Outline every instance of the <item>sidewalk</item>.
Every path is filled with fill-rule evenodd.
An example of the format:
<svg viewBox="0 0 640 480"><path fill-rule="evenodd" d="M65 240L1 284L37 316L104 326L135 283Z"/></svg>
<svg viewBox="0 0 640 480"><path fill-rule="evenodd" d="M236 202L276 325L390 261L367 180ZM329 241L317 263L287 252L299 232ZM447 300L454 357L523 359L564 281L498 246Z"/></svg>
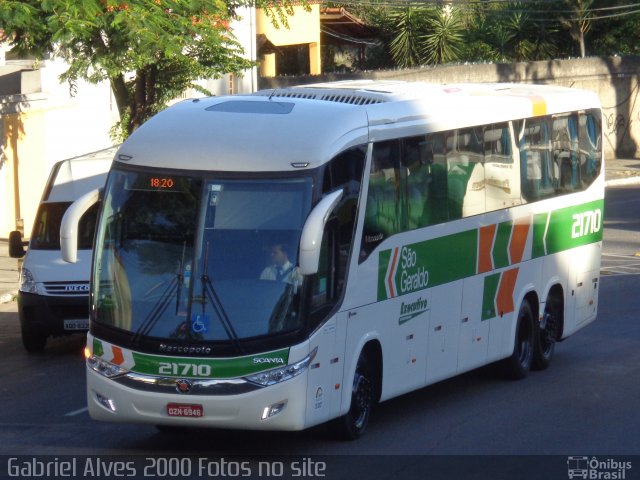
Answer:
<svg viewBox="0 0 640 480"><path fill-rule="evenodd" d="M18 267L18 260L9 257L8 252L8 243L6 239L0 239L0 304L11 302L17 293L19 276Z"/></svg>
<svg viewBox="0 0 640 480"><path fill-rule="evenodd" d="M6 239L0 239L0 304L12 302L17 294L19 273L18 270L18 260L8 257L8 243ZM606 162L605 182L607 186L640 185L640 159L617 159Z"/></svg>
<svg viewBox="0 0 640 480"><path fill-rule="evenodd" d="M640 184L640 159L617 159L613 160L605 161L605 180L606 186L615 186Z"/></svg>

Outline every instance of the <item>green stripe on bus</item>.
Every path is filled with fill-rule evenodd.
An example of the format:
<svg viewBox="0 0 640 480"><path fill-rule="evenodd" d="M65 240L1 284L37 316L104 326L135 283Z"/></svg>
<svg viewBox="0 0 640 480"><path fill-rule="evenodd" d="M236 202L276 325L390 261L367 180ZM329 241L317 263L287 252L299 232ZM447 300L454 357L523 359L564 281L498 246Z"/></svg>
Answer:
<svg viewBox="0 0 640 480"><path fill-rule="evenodd" d="M512 221L500 223L498 226L492 254L495 269L509 266L509 258L508 249L513 225Z"/></svg>
<svg viewBox="0 0 640 480"><path fill-rule="evenodd" d="M391 254L393 250L386 250L379 253L378 276L378 287L377 296L378 300L382 300L387 298L386 291L386 274L389 263L391 259Z"/></svg>
<svg viewBox="0 0 640 480"><path fill-rule="evenodd" d="M132 352L134 364L131 370L138 373L157 376L199 378L214 378L219 379L236 378L287 365L288 363L289 349L285 348L277 351L236 358L213 359L184 357L165 357Z"/></svg>
<svg viewBox="0 0 640 480"><path fill-rule="evenodd" d="M541 214L534 215L533 226L532 258L537 258L545 255L544 238L547 221L549 216L549 212Z"/></svg>
<svg viewBox="0 0 640 480"><path fill-rule="evenodd" d="M393 261L393 249L380 252L379 257L378 284L378 301L395 296L400 296L474 275L476 273L478 230L470 230L455 234L400 247L395 266L395 273L392 277L394 289L388 292L389 284L386 277L390 265Z"/></svg>
<svg viewBox="0 0 640 480"><path fill-rule="evenodd" d="M484 279L483 300L481 320L487 320L496 317L496 310L495 299L497 294L501 273L495 273L497 274L487 275Z"/></svg>
<svg viewBox="0 0 640 480"><path fill-rule="evenodd" d="M458 233L382 251L379 254L377 293L377 300L380 301L458 280L475 275L478 257L478 245L479 229L474 229ZM532 241L532 258L537 258L602 240L602 218L604 199L533 216ZM511 265L509 255L509 245L514 225L512 221L498 223L492 254L494 270ZM487 290L496 280L494 279L485 284L485 296L490 294ZM485 297L485 303L490 301Z"/></svg>
<svg viewBox="0 0 640 480"><path fill-rule="evenodd" d="M104 354L104 350L103 345L101 341L95 338L93 340L93 354L101 358Z"/></svg>
<svg viewBox="0 0 640 480"><path fill-rule="evenodd" d="M603 218L604 200L600 199L582 205L551 211L547 229L546 222L547 214L537 215L534 220L534 239L532 251L532 258L537 258L543 256L557 253L581 246L601 241L603 233Z"/></svg>

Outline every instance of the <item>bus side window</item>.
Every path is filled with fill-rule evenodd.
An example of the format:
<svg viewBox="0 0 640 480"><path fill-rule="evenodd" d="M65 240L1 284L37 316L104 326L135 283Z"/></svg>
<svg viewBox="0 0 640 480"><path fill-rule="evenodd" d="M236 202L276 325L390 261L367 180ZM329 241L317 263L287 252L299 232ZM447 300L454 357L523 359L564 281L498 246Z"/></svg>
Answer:
<svg viewBox="0 0 640 480"><path fill-rule="evenodd" d="M592 184L595 179L599 176L601 168L601 127L600 112L596 110L591 111L580 112L578 119L578 155L580 166L580 177L583 183L582 187L585 188Z"/></svg>
<svg viewBox="0 0 640 480"><path fill-rule="evenodd" d="M448 188L446 158L445 137L445 133L435 133L428 136L427 141L426 151L431 163L430 172L429 208L429 225L445 222L449 220L448 193Z"/></svg>
<svg viewBox="0 0 640 480"><path fill-rule="evenodd" d="M414 229L423 227L430 224L431 216L431 211L429 203L431 180L431 168L433 161L433 156L425 137L414 137L403 140L402 151L403 168L407 171L406 181L407 229Z"/></svg>
<svg viewBox="0 0 640 480"><path fill-rule="evenodd" d="M484 132L485 173L486 211L492 211L520 204L520 193L518 172L514 164L510 130L508 123L500 123L486 126Z"/></svg>
<svg viewBox="0 0 640 480"><path fill-rule="evenodd" d="M447 139L447 177L449 200L449 215L451 220L485 212L484 175L484 150L482 137L483 133L480 127L472 127L449 132Z"/></svg>
<svg viewBox="0 0 640 480"><path fill-rule="evenodd" d="M361 260L367 257L376 246L386 238L400 231L401 225L400 192L399 157L399 144L397 140L375 143L373 149L368 191L365 214L365 218L361 250Z"/></svg>
<svg viewBox="0 0 640 480"><path fill-rule="evenodd" d="M575 115L563 115L554 117L553 121L552 138L552 142L554 158L554 165L557 171L557 180L556 189L563 193L570 192L581 189L579 181L578 138L578 132L577 119Z"/></svg>
<svg viewBox="0 0 640 480"><path fill-rule="evenodd" d="M537 118L526 121L523 134L520 140L522 191L524 198L528 201L534 201L555 195L554 180L557 176L557 169L552 158L551 145L548 122L546 118Z"/></svg>

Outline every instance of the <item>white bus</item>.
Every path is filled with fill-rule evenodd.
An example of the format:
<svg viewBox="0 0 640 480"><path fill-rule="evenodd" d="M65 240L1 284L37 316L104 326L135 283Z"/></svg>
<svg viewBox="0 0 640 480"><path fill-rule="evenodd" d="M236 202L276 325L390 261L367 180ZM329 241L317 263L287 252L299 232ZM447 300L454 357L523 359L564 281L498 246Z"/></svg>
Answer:
<svg viewBox="0 0 640 480"><path fill-rule="evenodd" d="M132 134L118 151L103 193L95 246L90 299L90 330L86 349L89 414L96 420L174 426L298 430L328 421L348 439L362 435L376 403L496 361L511 378L523 378L531 368L547 368L556 343L596 319L599 282L604 184L600 106L596 94L567 88L527 85L445 85L358 81L281 89L249 95L187 100L160 113ZM74 261L73 231L76 220L100 196L96 191L78 200L65 216L62 234L65 260Z"/></svg>

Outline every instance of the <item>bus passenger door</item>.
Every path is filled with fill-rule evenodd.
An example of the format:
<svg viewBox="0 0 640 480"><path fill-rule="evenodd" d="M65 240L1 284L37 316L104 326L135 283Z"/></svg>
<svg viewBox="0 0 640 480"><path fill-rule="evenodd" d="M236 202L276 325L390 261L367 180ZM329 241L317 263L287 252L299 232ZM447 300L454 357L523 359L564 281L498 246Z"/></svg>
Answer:
<svg viewBox="0 0 640 480"><path fill-rule="evenodd" d="M594 319L597 311L599 284L599 274L601 246L598 242L574 250L571 254L571 263L569 279L569 288L566 296L567 300L564 330L564 336L570 335L585 324Z"/></svg>
<svg viewBox="0 0 640 480"><path fill-rule="evenodd" d="M482 314L483 304L484 277L479 275L464 279L464 287L460 320L460 331L458 347L458 373L470 370L484 364L487 358L489 339L489 319L484 319Z"/></svg>
<svg viewBox="0 0 640 480"><path fill-rule="evenodd" d="M427 383L432 383L455 375L457 370L457 361L460 326L460 312L463 288L463 281L458 281L436 287L430 290L432 302L430 312L430 318L428 323L427 362Z"/></svg>
<svg viewBox="0 0 640 480"><path fill-rule="evenodd" d="M343 385L343 378L345 361L346 313L340 313L321 327L311 339L310 350L318 348L316 358L310 363L307 387L307 402L306 425L309 426L321 423L339 415L341 403L342 388L348 388L347 384Z"/></svg>

